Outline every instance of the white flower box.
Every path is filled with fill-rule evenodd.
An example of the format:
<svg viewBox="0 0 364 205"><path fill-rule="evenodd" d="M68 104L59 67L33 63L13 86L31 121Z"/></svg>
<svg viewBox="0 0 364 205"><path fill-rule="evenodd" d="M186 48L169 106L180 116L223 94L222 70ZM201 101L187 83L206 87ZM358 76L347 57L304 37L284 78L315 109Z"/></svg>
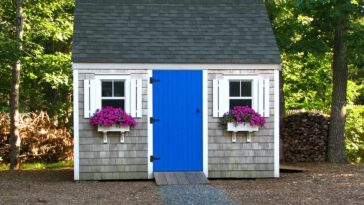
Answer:
<svg viewBox="0 0 364 205"><path fill-rule="evenodd" d="M255 125L256 126L250 126L250 124L248 123L237 124L235 123L228 123L227 126L227 131L231 131L232 133L232 142L235 143L236 141L236 132L247 132L247 142L251 142L251 132L258 131L259 129L259 127Z"/></svg>
<svg viewBox="0 0 364 205"><path fill-rule="evenodd" d="M107 133L110 132L120 132L120 143L124 143L124 137L125 133L130 131L130 126L124 126L126 127L121 126L117 126L115 125L108 127L100 126L99 124L98 129L98 131L101 132L103 132L103 143L107 143Z"/></svg>
<svg viewBox="0 0 364 205"><path fill-rule="evenodd" d="M100 126L99 124L98 129L98 131L101 132L106 132L104 131L109 132L129 132L130 130L130 126L122 127L123 126L118 126L114 125L109 127Z"/></svg>
<svg viewBox="0 0 364 205"><path fill-rule="evenodd" d="M245 131L249 132L258 131L260 127L256 126L251 127L249 123L241 124L231 123L226 124L228 125L227 127L227 131L236 132Z"/></svg>

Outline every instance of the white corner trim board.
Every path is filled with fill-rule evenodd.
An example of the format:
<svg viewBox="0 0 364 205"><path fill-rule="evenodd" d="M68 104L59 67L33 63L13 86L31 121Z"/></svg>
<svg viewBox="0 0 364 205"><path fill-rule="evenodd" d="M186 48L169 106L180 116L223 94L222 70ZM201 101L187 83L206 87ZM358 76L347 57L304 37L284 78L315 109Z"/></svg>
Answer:
<svg viewBox="0 0 364 205"><path fill-rule="evenodd" d="M74 127L74 180L78 180L80 179L79 174L79 111L78 108L79 110L78 102L79 104L78 89L78 72L77 70L73 70L73 101Z"/></svg>
<svg viewBox="0 0 364 205"><path fill-rule="evenodd" d="M153 155L153 124L150 123L150 119L153 115L153 88L152 84L148 83L147 88L147 98L148 102L147 106L148 110L147 124L148 124L147 132L148 136L147 135L148 147L147 155L148 165L148 179L153 179L153 164L154 163L150 162L149 157ZM152 70L148 70L148 80L151 76L152 78Z"/></svg>
<svg viewBox="0 0 364 205"><path fill-rule="evenodd" d="M73 69L85 70L90 69L104 69L102 70L109 69L137 69L160 70L184 70L219 69L223 70L230 69L249 69L247 70L256 69L271 69L280 70L280 64L167 64L149 63L151 64L145 63L73 63Z"/></svg>
<svg viewBox="0 0 364 205"><path fill-rule="evenodd" d="M274 177L279 177L280 173L278 172L280 171L279 164L279 139L280 141L279 133L280 135L279 127L280 127L279 123L280 119L279 114L280 116L280 112L279 107L280 105L279 100L280 102L279 78L279 70L275 70L274 73Z"/></svg>
<svg viewBox="0 0 364 205"><path fill-rule="evenodd" d="M203 171L206 177L208 177L208 72L207 70L203 70L203 83L202 81L203 87L203 132Z"/></svg>

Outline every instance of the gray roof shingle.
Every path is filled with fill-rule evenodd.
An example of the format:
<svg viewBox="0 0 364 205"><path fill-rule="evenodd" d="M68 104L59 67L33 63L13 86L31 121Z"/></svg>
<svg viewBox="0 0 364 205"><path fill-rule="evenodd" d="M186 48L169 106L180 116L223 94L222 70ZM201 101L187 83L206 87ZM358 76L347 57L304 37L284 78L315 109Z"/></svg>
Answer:
<svg viewBox="0 0 364 205"><path fill-rule="evenodd" d="M76 4L73 46L73 62L80 63L199 63L212 64L216 63L231 64L275 64L281 63L279 52L265 6L260 0L118 0L77 0Z"/></svg>

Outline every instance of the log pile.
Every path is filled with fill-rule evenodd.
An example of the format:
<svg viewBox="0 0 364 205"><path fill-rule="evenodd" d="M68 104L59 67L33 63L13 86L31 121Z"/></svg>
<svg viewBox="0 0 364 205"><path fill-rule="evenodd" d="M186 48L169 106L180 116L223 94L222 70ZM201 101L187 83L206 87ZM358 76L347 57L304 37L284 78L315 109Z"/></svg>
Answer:
<svg viewBox="0 0 364 205"><path fill-rule="evenodd" d="M20 115L19 129L21 138L20 158L21 162L46 162L44 163L56 162L65 160L69 160L73 158L73 141L72 137L66 128L57 127L45 112L38 113L29 113ZM4 113L0 113L0 163L9 163L9 152L10 124L9 115Z"/></svg>
<svg viewBox="0 0 364 205"><path fill-rule="evenodd" d="M316 113L311 113L305 112L303 113L298 113L291 115L287 116L284 120L284 126L282 134L283 152L283 161L288 162L321 162L326 161L326 157L327 143L329 131L329 118L323 115Z"/></svg>

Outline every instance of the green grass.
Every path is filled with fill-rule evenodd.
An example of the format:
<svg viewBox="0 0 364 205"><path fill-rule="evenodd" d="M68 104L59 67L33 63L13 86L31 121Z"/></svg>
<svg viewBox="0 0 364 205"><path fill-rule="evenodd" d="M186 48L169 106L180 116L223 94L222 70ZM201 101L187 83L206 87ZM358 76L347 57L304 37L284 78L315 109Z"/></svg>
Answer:
<svg viewBox="0 0 364 205"><path fill-rule="evenodd" d="M9 166L5 164L0 164L0 170L5 170L9 169Z"/></svg>
<svg viewBox="0 0 364 205"><path fill-rule="evenodd" d="M73 161L61 161L61 162L46 164L46 169L53 169L60 168L69 167L73 167Z"/></svg>
<svg viewBox="0 0 364 205"><path fill-rule="evenodd" d="M55 169L59 168L72 167L73 165L73 161L60 161L62 162L51 163L45 164L47 163L22 163L21 165L21 169L24 170L44 169ZM8 170L9 168L9 166L5 164L0 164L0 170Z"/></svg>

